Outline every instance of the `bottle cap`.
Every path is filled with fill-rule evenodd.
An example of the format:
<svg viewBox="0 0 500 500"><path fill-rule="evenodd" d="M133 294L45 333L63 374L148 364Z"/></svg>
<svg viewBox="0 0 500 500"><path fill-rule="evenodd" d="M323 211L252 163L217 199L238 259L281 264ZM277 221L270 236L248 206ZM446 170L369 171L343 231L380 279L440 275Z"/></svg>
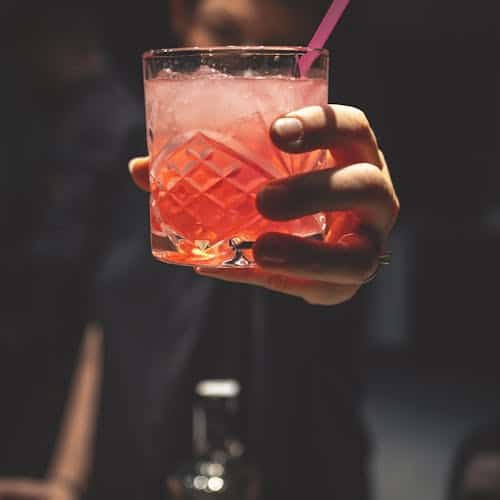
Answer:
<svg viewBox="0 0 500 500"><path fill-rule="evenodd" d="M221 398L232 398L237 396L240 392L240 385L237 380L229 379L215 379L213 380L203 380L198 383L195 389L196 394L202 397Z"/></svg>

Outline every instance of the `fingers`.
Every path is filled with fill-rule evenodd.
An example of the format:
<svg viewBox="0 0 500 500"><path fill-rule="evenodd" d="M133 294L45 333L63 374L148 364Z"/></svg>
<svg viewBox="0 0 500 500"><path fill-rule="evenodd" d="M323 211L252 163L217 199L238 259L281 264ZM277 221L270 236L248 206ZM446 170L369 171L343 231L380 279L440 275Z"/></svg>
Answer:
<svg viewBox="0 0 500 500"><path fill-rule="evenodd" d="M373 227L383 234L387 234L394 224L399 208L398 202L390 178L378 167L368 163L361 163L338 169L326 169L278 180L268 184L257 196L257 206L259 210L265 217L275 220L287 220L319 212L343 211L352 210L358 214L366 224Z"/></svg>
<svg viewBox="0 0 500 500"><path fill-rule="evenodd" d="M368 236L352 233L343 237L340 241L333 245L278 233L268 233L259 238L254 245L253 254L257 264L262 268L268 271L287 275L296 278L322 281L342 285L355 285L359 286L365 282L375 273L379 264L378 259L379 251L377 247Z"/></svg>
<svg viewBox="0 0 500 500"><path fill-rule="evenodd" d="M226 281L254 285L278 292L302 298L311 304L326 305L335 305L350 299L359 289L361 285L368 281L374 274L379 266L378 251L369 238L362 235L352 233L343 237L335 246L283 234L269 233L259 238L254 246L253 251L256 262L260 267L256 269L195 269L199 274Z"/></svg>
<svg viewBox="0 0 500 500"><path fill-rule="evenodd" d="M321 148L330 150L334 160L334 168L317 171L272 182L258 195L257 206L263 215L273 220L285 220L319 212L330 212L350 210L358 214L367 225L376 229L382 236L387 235L393 226L399 212L399 205L384 157L378 146L376 137L364 113L360 109L339 105L305 107L277 119L269 130L275 145L288 152L299 153Z"/></svg>
<svg viewBox="0 0 500 500"><path fill-rule="evenodd" d="M130 160L128 167L129 167L129 171L135 184L142 190L149 191L149 170L150 164L149 157L137 157Z"/></svg>
<svg viewBox="0 0 500 500"><path fill-rule="evenodd" d="M381 161L378 152L377 140L366 116L361 110L352 107L339 105L327 105L323 106L312 106L291 112L279 118L272 124L270 132L273 142L281 149L290 153L298 153L310 151L317 149L330 149L335 159L336 165L343 166L353 163L367 162L381 167Z"/></svg>
<svg viewBox="0 0 500 500"><path fill-rule="evenodd" d="M357 285L343 285L335 284L319 281L300 279L277 273L272 273L259 269L213 269L197 268L196 271L200 275L235 283L239 283L262 287L269 290L301 298L310 303L316 305L335 305L346 301L353 297L360 287Z"/></svg>

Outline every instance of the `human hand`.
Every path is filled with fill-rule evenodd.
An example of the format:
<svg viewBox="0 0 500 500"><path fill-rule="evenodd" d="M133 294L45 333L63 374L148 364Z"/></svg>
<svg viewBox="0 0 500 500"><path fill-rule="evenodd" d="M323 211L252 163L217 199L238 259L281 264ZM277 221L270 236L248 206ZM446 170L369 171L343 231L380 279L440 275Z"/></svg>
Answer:
<svg viewBox="0 0 500 500"><path fill-rule="evenodd" d="M62 481L50 480L41 480L25 478L0 478L0 500L75 500L78 498L70 484Z"/></svg>
<svg viewBox="0 0 500 500"><path fill-rule="evenodd" d="M289 235L274 233L263 234L254 244L253 255L259 267L250 269L196 269L199 274L229 281L255 285L302 298L310 303L328 305L338 304L351 298L376 272L388 238L399 211L399 202L392 183L387 165L374 133L364 113L357 109L339 105L307 107L278 118L271 127L271 137L276 146L289 153L299 153L322 148L331 151L331 166L324 169L277 180L267 184L257 196L257 207L264 216L272 220L286 220L326 211L331 226L324 242L313 241ZM131 161L129 166L133 179L139 187L147 190L149 185L149 158L138 158Z"/></svg>

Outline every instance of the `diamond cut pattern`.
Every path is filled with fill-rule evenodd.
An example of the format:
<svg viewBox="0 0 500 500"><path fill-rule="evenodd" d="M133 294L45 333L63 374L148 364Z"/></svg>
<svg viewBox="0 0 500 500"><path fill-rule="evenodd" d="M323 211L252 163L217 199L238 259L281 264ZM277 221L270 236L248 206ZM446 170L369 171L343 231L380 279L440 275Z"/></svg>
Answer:
<svg viewBox="0 0 500 500"><path fill-rule="evenodd" d="M193 241L197 239L206 239L212 243L234 236L235 232L255 224L261 217L255 208L255 197L257 192L265 183L274 178L268 166L260 165L257 159L252 158L233 140L223 141L225 137L215 135L218 140L201 132L196 132L172 150L164 149L165 153L157 158L158 163L153 166L154 175L164 180L158 194L158 208L164 223L175 230L178 234Z"/></svg>
<svg viewBox="0 0 500 500"><path fill-rule="evenodd" d="M214 175L214 171L211 166L201 162L192 170L189 176L189 182L199 190L197 191L204 192L210 188L219 181L219 175Z"/></svg>
<svg viewBox="0 0 500 500"><path fill-rule="evenodd" d="M265 176L252 164L248 164L241 168L235 168L228 176L229 180L240 189L248 193L257 191L262 186L270 179Z"/></svg>
<svg viewBox="0 0 500 500"><path fill-rule="evenodd" d="M184 179L180 179L174 186L173 188L168 191L169 196L174 199L175 202L184 207L197 196L199 192L190 182L186 182Z"/></svg>
<svg viewBox="0 0 500 500"><path fill-rule="evenodd" d="M238 206L243 200L249 196L247 193L243 192L225 179L223 179L218 182L210 189L206 192L210 199L212 200L223 208L227 206Z"/></svg>
<svg viewBox="0 0 500 500"><path fill-rule="evenodd" d="M216 203L206 196L199 196L190 206L188 212L194 216L200 218L200 213L203 224L207 229L217 230L224 224L225 210L217 203Z"/></svg>

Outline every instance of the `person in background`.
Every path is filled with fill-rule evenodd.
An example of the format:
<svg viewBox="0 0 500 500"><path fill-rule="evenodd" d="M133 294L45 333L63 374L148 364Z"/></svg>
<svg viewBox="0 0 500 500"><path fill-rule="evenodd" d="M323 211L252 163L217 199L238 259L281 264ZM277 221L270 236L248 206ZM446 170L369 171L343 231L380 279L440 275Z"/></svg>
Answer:
<svg viewBox="0 0 500 500"><path fill-rule="evenodd" d="M78 355L85 357L86 372L99 371L98 355L84 354L96 350L83 335L95 316L95 273L99 257L109 243L108 219L112 209L103 195L111 184L116 188L130 182L122 168L132 147L143 147L142 110L117 74L99 38L96 16L88 8L60 3L17 4L2 17L2 47L5 65L10 68L9 78L2 79L5 101L1 135L3 160L8 166L1 187L1 225L4 238L0 251L3 264L1 285L0 390L2 397L0 419L0 498L58 498L62 495L74 495L86 485L92 445L96 403L88 399L78 402ZM96 377L84 382L98 388ZM74 403L66 396L71 393ZM80 455L73 452L80 447ZM66 425L65 420L76 420Z"/></svg>
<svg viewBox="0 0 500 500"><path fill-rule="evenodd" d="M302 0L254 0L250 1L238 0L232 2L225 0L169 0L168 4L172 29L181 43L188 46L239 45L251 44L274 45L307 45L322 17L331 2L323 0L315 0L307 3Z"/></svg>
<svg viewBox="0 0 500 500"><path fill-rule="evenodd" d="M293 188L311 203L312 209L339 209L338 200L344 200L343 208L359 208L371 231L349 231L343 249L308 245L296 239L263 237L256 246L256 258L265 271L221 272L210 274L223 280L244 282L272 290L198 278L191 270L152 262L148 248L141 247L145 257L140 264L127 241L114 248L99 288L102 319L107 338L108 383L104 380L102 413L98 434L94 480L90 497L165 498L164 480L191 451L191 397L196 381L205 378L236 378L243 384L244 436L250 458L259 465L263 480L263 498L370 498L369 473L369 442L361 419L363 356L361 327L363 310L361 294L349 300L377 267L377 258L397 216L398 204L386 165L368 121L360 110L334 105L326 109L294 110L304 125L303 148L326 147L345 160L345 167L333 176L331 171L280 185L285 193L279 200L265 190L259 198L259 208L268 216L299 216L303 207L294 200ZM181 46L239 43L293 44L305 43L330 2L230 1L170 1L171 22ZM148 188L148 159L136 159L129 164L137 185ZM288 151L286 132L277 122L271 132L278 146ZM144 213L140 232L144 235L147 217ZM337 304L332 308L312 304ZM296 262L282 262L288 256Z"/></svg>
<svg viewBox="0 0 500 500"><path fill-rule="evenodd" d="M45 476L36 478L19 476L7 477L0 477L0 500L77 500L85 489L91 469L93 436L95 431L95 424L102 367L102 332L97 324L89 324L84 331L69 392L60 427Z"/></svg>
<svg viewBox="0 0 500 500"><path fill-rule="evenodd" d="M34 299L44 298L43 317L37 321L40 331L47 331L61 309L72 319L99 319L104 333L104 369L92 474L86 494L87 498L154 499L166 498L164 480L191 451L191 395L197 380L210 377L234 377L242 383L245 420L242 425L249 454L258 464L263 478L263 498L369 498L369 444L361 418L362 370L361 306L357 297L348 301L377 268L379 254L398 213L398 205L385 162L366 117L358 109L336 106L307 112L296 110L305 125L303 147L327 147L344 157L346 166L334 177L328 172L317 177L307 196L317 204L314 209L340 209L335 200L349 192L343 209L359 207L369 231L349 231L342 248L310 247L297 240L286 241L286 253L300 257L296 266L268 267L266 273L246 275L245 281L292 295L203 278L189 270L153 262L148 245L147 202L126 178L124 157L143 150L142 104L132 99L100 56L98 77L81 86L65 85L72 102L63 106L57 120L59 132L49 137L48 168L39 170L40 182L50 181L41 192L51 194L41 205L44 216L35 226L32 248L46 256L33 267L44 275L37 278ZM179 44L264 43L268 44L305 43L330 2L172 0L168 5ZM10 475L18 475L31 443L10 439L10 450L15 449L16 467L8 455ZM133 179L143 186L148 161L132 162ZM24 402L34 375L27 364L25 385L16 387L17 398ZM278 147L287 148L286 129L276 124L272 131ZM271 193L261 196L261 209L270 216L277 205ZM83 323L59 325L60 336L83 330ZM298 211L293 194L279 204L291 213ZM53 276L58 292L56 296L43 293ZM320 258L324 269L311 275L310 264ZM275 242L278 250L284 246L281 240L267 240L267 252ZM64 379L68 374L54 364L52 371ZM50 84L55 104L62 93ZM26 416L26 424L17 427L21 433L34 421ZM70 367L75 357L60 353ZM13 417L3 430L16 428ZM262 240L261 257L266 256L266 240ZM309 304L337 304L335 309ZM46 392L40 391L40 407ZM237 279L227 273L222 278Z"/></svg>

